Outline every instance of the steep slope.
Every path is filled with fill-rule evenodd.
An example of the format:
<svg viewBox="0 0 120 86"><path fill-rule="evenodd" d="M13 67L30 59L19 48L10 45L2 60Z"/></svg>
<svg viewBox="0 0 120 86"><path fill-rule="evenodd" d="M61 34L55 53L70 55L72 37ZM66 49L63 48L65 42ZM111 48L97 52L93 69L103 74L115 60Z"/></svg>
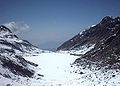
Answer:
<svg viewBox="0 0 120 86"><path fill-rule="evenodd" d="M2 47L0 48L5 48L10 49L8 50L14 53L20 54L29 52L34 50L37 49L37 48L30 43L28 41L19 39L16 35L11 32L8 28L2 25L0 27L0 44Z"/></svg>
<svg viewBox="0 0 120 86"><path fill-rule="evenodd" d="M94 45L95 46L88 51L83 54L82 57L76 60L75 63L83 65L89 64L89 67L92 64L96 64L96 65L101 67L102 66L109 68L113 68L118 69L116 68L120 69L120 38L120 17L116 17L114 18L109 16L105 16L100 23L78 34L71 39L62 44L59 48L58 46L58 50L73 50L80 51L83 46L87 46L84 48L88 48Z"/></svg>
<svg viewBox="0 0 120 86"><path fill-rule="evenodd" d="M38 51L39 50L27 41L19 39L16 35L15 35L6 27L2 25L0 27L0 75L7 78L13 78L17 75L25 77L32 77L34 74L34 70L28 66L30 66L30 65L34 67L38 65L36 64L35 64L31 62L25 60L22 56L24 53L29 53L35 51L37 53Z"/></svg>

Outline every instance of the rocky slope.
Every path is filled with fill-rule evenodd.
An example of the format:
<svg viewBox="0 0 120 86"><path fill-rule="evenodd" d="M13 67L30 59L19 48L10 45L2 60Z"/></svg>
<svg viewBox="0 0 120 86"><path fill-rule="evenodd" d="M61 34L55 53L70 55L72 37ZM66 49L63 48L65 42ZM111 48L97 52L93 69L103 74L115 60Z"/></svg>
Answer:
<svg viewBox="0 0 120 86"><path fill-rule="evenodd" d="M81 50L82 47L84 50L84 45L86 49L94 45L94 47L90 50L82 55L83 56L79 58L74 62L79 65L84 65L84 66L88 65L89 67L94 66L90 64L94 64L98 66L96 67L103 67L113 69L120 69L120 17L115 17L115 18L108 16L107 16L103 18L101 22L94 26L93 26L86 30L78 34L71 39L62 44L59 48L58 46L58 50L77 50L75 51Z"/></svg>
<svg viewBox="0 0 120 86"><path fill-rule="evenodd" d="M18 76L28 77L32 77L34 74L34 70L28 66L32 66L34 67L38 65L36 64L35 64L31 62L25 60L22 56L24 53L29 53L36 50L36 54L37 52L37 48L28 42L29 41L19 39L16 35L11 32L8 28L2 25L0 27L0 75L7 78L13 78L17 75Z"/></svg>

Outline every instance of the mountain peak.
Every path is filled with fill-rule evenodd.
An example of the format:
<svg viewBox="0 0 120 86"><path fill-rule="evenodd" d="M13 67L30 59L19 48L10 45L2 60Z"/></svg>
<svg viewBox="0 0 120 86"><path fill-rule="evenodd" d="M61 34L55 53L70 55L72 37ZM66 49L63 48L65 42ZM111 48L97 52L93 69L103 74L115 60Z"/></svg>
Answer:
<svg viewBox="0 0 120 86"><path fill-rule="evenodd" d="M115 17L110 16L106 16L101 20L100 24L107 24L115 22L120 22L120 17L119 16Z"/></svg>
<svg viewBox="0 0 120 86"><path fill-rule="evenodd" d="M9 29L3 25L1 25L0 28L0 32L7 32L12 33L10 29Z"/></svg>
<svg viewBox="0 0 120 86"><path fill-rule="evenodd" d="M101 20L110 20L114 18L111 16L106 16Z"/></svg>

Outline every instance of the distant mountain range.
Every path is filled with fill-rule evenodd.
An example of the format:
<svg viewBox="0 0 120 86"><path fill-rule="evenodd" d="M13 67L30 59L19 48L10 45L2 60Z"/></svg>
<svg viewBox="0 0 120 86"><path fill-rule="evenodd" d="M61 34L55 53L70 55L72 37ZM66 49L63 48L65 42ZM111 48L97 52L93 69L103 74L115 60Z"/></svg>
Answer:
<svg viewBox="0 0 120 86"><path fill-rule="evenodd" d="M93 47L87 52L86 52L75 61L75 64L80 65L89 65L89 67L93 66L90 64L94 64L98 66L96 67L103 67L113 69L120 69L120 17L116 17L114 18L110 16L105 16L98 24L93 26L93 25L88 29L87 29L84 31L79 33L75 36L69 40L65 42L60 46L56 49L58 50L69 51L78 51L85 48L88 48ZM76 55L80 55L78 52ZM93 46L94 44L94 48Z"/></svg>

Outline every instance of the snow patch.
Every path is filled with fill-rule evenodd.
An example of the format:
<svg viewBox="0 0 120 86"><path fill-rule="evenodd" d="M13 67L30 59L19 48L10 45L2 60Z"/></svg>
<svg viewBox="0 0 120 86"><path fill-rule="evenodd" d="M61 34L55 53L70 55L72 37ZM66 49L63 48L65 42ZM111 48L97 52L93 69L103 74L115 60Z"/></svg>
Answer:
<svg viewBox="0 0 120 86"><path fill-rule="evenodd" d="M97 26L95 25L91 25L91 27Z"/></svg>
<svg viewBox="0 0 120 86"><path fill-rule="evenodd" d="M86 53L95 47L95 44L85 44L87 45L80 46L80 47L73 50L69 50L63 51L61 50L57 52L61 53L68 54L66 53L73 54L82 55Z"/></svg>
<svg viewBox="0 0 120 86"><path fill-rule="evenodd" d="M74 54L84 54L88 52L89 51L94 48L95 44L89 45L89 48L88 45L87 44L82 46L78 49L76 50L71 50L71 53Z"/></svg>

